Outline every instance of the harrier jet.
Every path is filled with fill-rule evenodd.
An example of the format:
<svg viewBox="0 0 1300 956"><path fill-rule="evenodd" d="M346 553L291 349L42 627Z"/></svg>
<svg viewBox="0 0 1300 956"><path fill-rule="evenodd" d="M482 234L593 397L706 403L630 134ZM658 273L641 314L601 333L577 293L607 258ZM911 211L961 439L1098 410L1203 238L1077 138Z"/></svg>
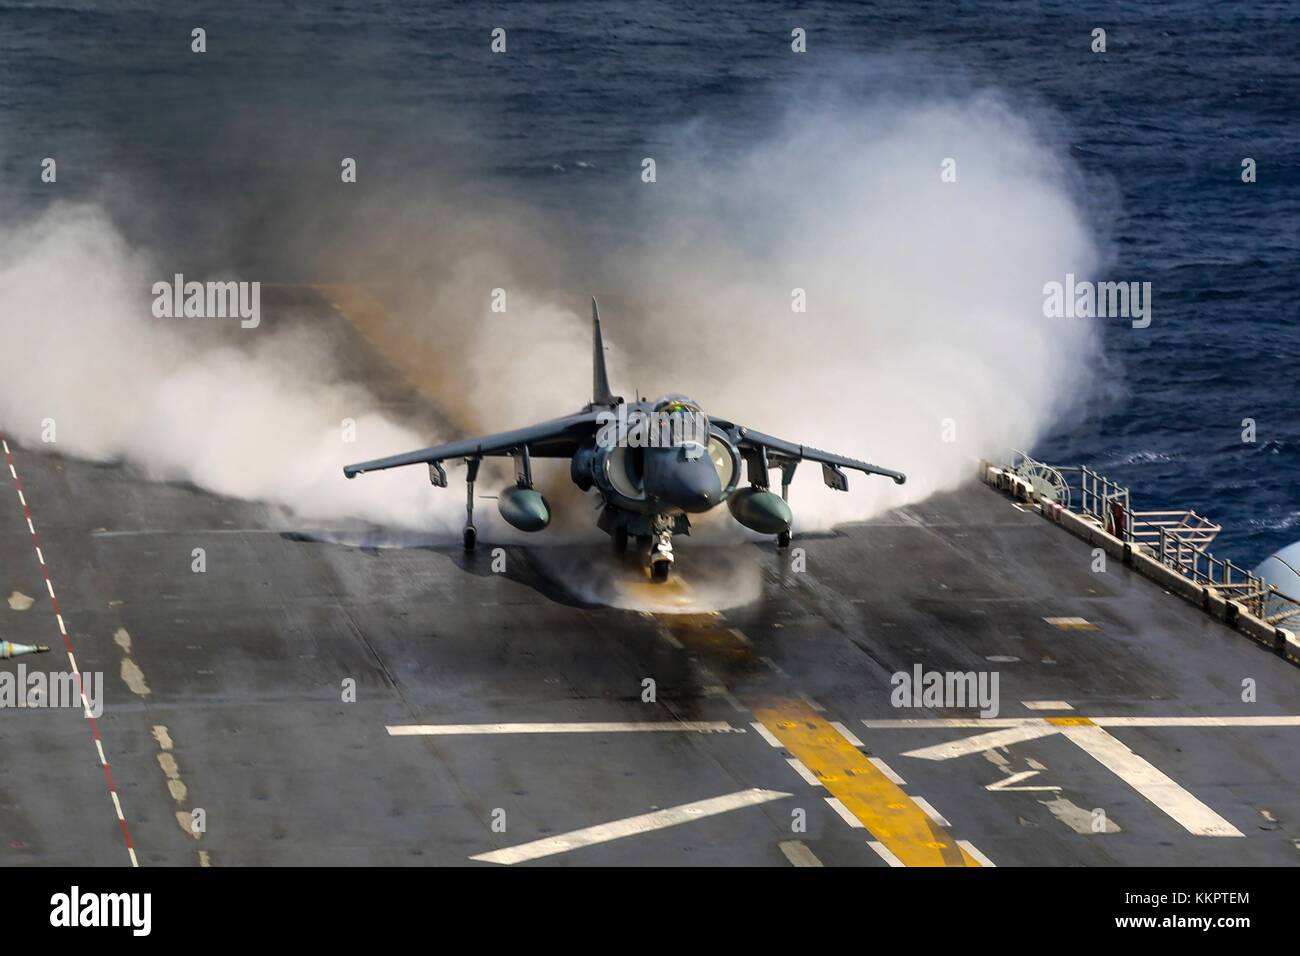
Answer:
<svg viewBox="0 0 1300 956"><path fill-rule="evenodd" d="M650 401L627 402L610 392L598 308L593 296L593 400L575 414L507 432L455 441L390 457L344 466L345 477L401 466L427 464L433 486L448 486L444 462L462 458L466 464L467 512L463 543L467 551L475 547L474 486L483 457L508 456L514 459L515 483L501 492L497 506L505 521L524 532L540 532L550 523L550 505L533 486L533 458L568 458L572 481L584 492L595 489L600 499L599 527L611 536L616 551L624 552L633 537L642 551L652 580L667 581L674 561L672 536L689 533L691 515L706 512L725 502L734 518L752 531L776 536L779 547L789 546L792 514L787 502L789 485L800 460L820 463L825 484L833 490L848 491L847 469L888 477L900 485L907 479L902 473L780 439L704 413L698 403L675 393ZM781 496L769 491L769 470L780 469ZM739 488L743 461L749 485Z"/></svg>

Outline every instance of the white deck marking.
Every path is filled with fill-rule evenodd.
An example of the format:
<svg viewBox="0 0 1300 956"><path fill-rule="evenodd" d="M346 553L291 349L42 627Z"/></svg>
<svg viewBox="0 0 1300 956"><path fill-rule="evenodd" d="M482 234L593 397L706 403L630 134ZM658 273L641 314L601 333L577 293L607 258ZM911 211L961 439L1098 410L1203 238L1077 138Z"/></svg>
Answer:
<svg viewBox="0 0 1300 956"><path fill-rule="evenodd" d="M1286 715L1275 716L1230 716L1226 717L1204 716L1164 717L1103 717L1091 718L1092 722L1098 726L1129 727L1223 727L1246 726L1300 726L1300 716Z"/></svg>
<svg viewBox="0 0 1300 956"><path fill-rule="evenodd" d="M804 693L799 693L798 696L814 710L820 713L826 713L826 708Z"/></svg>
<svg viewBox="0 0 1300 956"><path fill-rule="evenodd" d="M1248 716L1103 716L1086 718L1098 727L1265 727L1300 726L1300 715L1252 715ZM862 723L870 729L991 728L1006 728L1028 726L1058 727L1042 717L1023 717L1019 718L964 718L862 719Z"/></svg>
<svg viewBox="0 0 1300 956"><path fill-rule="evenodd" d="M906 786L906 781L882 759L877 757L871 756L866 759L885 775L887 779L899 786Z"/></svg>
<svg viewBox="0 0 1300 956"><path fill-rule="evenodd" d="M912 795L911 799L928 817L938 825L947 828L950 824L945 817L941 814L923 797Z"/></svg>
<svg viewBox="0 0 1300 956"><path fill-rule="evenodd" d="M1040 711L1049 710L1074 710L1073 706L1067 702L1056 700L1039 700L1035 701L1022 701L1023 706L1030 710Z"/></svg>
<svg viewBox="0 0 1300 956"><path fill-rule="evenodd" d="M1094 726L1062 726L1061 733L1135 789L1144 797L1194 835L1220 837L1244 837L1238 829L1104 729Z"/></svg>
<svg viewBox="0 0 1300 956"><path fill-rule="evenodd" d="M1064 630L1099 630L1098 626L1081 617L1073 616L1065 617L1044 617L1043 620L1047 623Z"/></svg>
<svg viewBox="0 0 1300 956"><path fill-rule="evenodd" d="M861 723L869 729L943 728L989 728L1016 727L1033 722L1046 723L1042 718L902 718L898 719L862 719Z"/></svg>
<svg viewBox="0 0 1300 956"><path fill-rule="evenodd" d="M792 768L804 781L813 786L822 786L821 782L816 777L802 762L795 758L787 758L787 762Z"/></svg>
<svg viewBox="0 0 1300 956"><path fill-rule="evenodd" d="M868 846L872 849L891 867L904 867L905 865L899 858L882 843L875 841L868 841Z"/></svg>
<svg viewBox="0 0 1300 956"><path fill-rule="evenodd" d="M957 840L957 845L963 849L979 862L981 866L993 868L997 866L989 858L980 851L968 840Z"/></svg>
<svg viewBox="0 0 1300 956"><path fill-rule="evenodd" d="M1062 787L1054 785L1012 786L1021 781L1037 776L1040 770L1034 769L1014 773L1007 777L992 784L986 785L985 789L991 791L1016 791L1059 792Z"/></svg>
<svg viewBox="0 0 1300 956"><path fill-rule="evenodd" d="M1178 727L1198 727L1211 728L1300 726L1300 715L1252 715L1248 716L1195 716L1155 717L1141 716L1022 718L1007 720L957 720L944 718L897 720L862 720L865 726L896 729L1002 727L1006 730L975 735L966 739L912 750L904 755L943 761L975 752L992 753L986 748L1059 733L1106 767L1193 835L1212 837L1243 837L1241 831L1105 729L1109 727L1143 728ZM1035 772L1023 772L986 787L990 790L1030 790L1059 788L1019 787L1009 785L1032 777Z"/></svg>
<svg viewBox="0 0 1300 956"><path fill-rule="evenodd" d="M865 824L856 816L849 811L840 800L834 797L827 797L825 799L829 806L851 827L860 829L865 828Z"/></svg>
<svg viewBox="0 0 1300 956"><path fill-rule="evenodd" d="M651 721L647 722L601 722L457 724L389 725L385 727L390 736L444 736L569 733L676 732L711 733L744 733L743 729L736 728L726 722L670 721Z"/></svg>
<svg viewBox="0 0 1300 956"><path fill-rule="evenodd" d="M707 817L792 796L788 793L755 788L598 825L470 857L474 861L511 865L703 819Z"/></svg>
<svg viewBox="0 0 1300 956"><path fill-rule="evenodd" d="M783 749L784 745L760 722L752 722L751 726L759 736L775 749Z"/></svg>
<svg viewBox="0 0 1300 956"><path fill-rule="evenodd" d="M1061 728L1045 724L1028 724L977 735L950 742L933 745L904 752L902 756L931 760L945 760L1056 734Z"/></svg>
<svg viewBox="0 0 1300 956"><path fill-rule="evenodd" d="M777 845L790 863L796 867L823 867L824 865L806 845L800 841L782 841Z"/></svg>
<svg viewBox="0 0 1300 956"><path fill-rule="evenodd" d="M864 748L865 746L862 741L847 728L843 723L836 721L829 721L830 725L853 746L859 748Z"/></svg>

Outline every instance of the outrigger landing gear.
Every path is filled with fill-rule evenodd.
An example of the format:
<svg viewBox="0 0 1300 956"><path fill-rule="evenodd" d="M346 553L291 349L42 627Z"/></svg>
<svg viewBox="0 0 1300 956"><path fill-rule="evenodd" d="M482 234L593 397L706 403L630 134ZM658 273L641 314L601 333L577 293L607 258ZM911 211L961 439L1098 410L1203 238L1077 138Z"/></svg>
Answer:
<svg viewBox="0 0 1300 956"><path fill-rule="evenodd" d="M659 584L668 581L674 561L672 538L674 522L671 516L660 514L654 517L654 542L649 556L651 579Z"/></svg>
<svg viewBox="0 0 1300 956"><path fill-rule="evenodd" d="M467 520L463 535L463 546L465 551L473 551L476 546L477 535L476 528L473 522L474 498L474 488L481 458L466 459L467 473L466 477L467 487Z"/></svg>
<svg viewBox="0 0 1300 956"><path fill-rule="evenodd" d="M792 461L781 465L781 499L788 503L789 497L789 489L798 461ZM790 545L792 536L790 530L788 529L777 534L777 549L787 549Z"/></svg>

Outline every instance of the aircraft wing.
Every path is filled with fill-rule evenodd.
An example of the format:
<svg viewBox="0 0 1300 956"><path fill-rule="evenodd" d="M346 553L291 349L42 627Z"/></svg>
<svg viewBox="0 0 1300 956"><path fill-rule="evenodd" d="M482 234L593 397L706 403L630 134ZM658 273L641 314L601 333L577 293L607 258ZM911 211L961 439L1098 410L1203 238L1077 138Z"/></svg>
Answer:
<svg viewBox="0 0 1300 956"><path fill-rule="evenodd" d="M847 478L841 469L847 468L868 474L888 477L901 486L906 480L906 475L897 471L880 467L866 462L792 442L743 427L732 425L729 431L750 468L751 482L760 472L765 476L766 468L774 465L782 468L783 482L787 484L796 464L801 461L810 461L822 464L824 482L834 490L847 490ZM714 420L720 427L730 424Z"/></svg>
<svg viewBox="0 0 1300 956"><path fill-rule="evenodd" d="M427 464L439 468L441 462L450 459L513 455L526 449L530 457L569 458L583 445L591 442L598 428L596 412L591 411L564 417L510 431L450 442L389 457L344 466L344 474L349 479L364 473L415 464Z"/></svg>

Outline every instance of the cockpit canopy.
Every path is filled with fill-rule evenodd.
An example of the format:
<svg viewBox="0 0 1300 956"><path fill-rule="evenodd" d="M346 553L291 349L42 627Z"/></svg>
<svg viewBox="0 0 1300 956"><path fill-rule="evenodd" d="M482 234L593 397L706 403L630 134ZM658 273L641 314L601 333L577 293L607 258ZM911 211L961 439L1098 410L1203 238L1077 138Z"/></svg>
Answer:
<svg viewBox="0 0 1300 956"><path fill-rule="evenodd" d="M669 394L659 398L654 402L655 426L667 440L666 444L673 446L692 444L707 446L709 435L709 421L698 403L683 394Z"/></svg>

